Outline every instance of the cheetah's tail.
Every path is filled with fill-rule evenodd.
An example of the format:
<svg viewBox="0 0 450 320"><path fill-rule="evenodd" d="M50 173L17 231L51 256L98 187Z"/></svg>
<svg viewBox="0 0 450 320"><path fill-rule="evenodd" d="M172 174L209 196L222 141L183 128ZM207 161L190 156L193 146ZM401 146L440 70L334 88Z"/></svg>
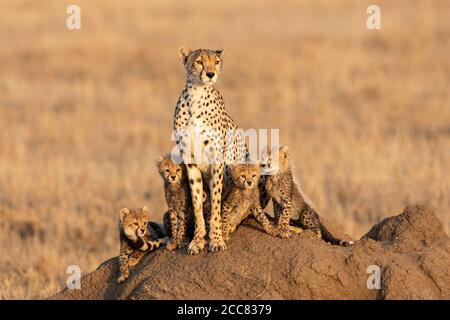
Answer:
<svg viewBox="0 0 450 320"><path fill-rule="evenodd" d="M321 223L320 225L320 229L322 236L322 237L325 241L329 242L334 245L347 246L353 245L354 243L354 241L350 240L343 240L335 238L327 228Z"/></svg>

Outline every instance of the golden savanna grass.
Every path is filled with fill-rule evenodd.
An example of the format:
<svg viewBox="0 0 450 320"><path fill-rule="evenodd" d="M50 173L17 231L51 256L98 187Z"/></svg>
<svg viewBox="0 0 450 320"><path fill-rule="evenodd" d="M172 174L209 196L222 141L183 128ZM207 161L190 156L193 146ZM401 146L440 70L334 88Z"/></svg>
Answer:
<svg viewBox="0 0 450 320"><path fill-rule="evenodd" d="M148 205L154 220L160 220L165 208L162 185L155 166L155 159L170 150L173 111L177 97L184 84L184 73L176 52L180 45L225 49L224 67L217 86L224 96L228 111L241 128L280 128L281 143L292 147L296 174L305 192L314 202L323 216L332 218L352 236L358 238L383 217L399 213L407 203L425 203L434 208L448 231L450 226L450 107L449 103L450 63L450 3L446 1L376 1L382 10L382 30L370 31L366 28L366 8L373 1L277 1L273 0L181 1L170 0L106 1L76 1L81 8L82 31L70 31L65 28L66 9L70 1L0 1L0 299L47 297L65 284L67 265L79 265L84 273L91 271L104 260L118 254L117 214L121 207Z"/></svg>

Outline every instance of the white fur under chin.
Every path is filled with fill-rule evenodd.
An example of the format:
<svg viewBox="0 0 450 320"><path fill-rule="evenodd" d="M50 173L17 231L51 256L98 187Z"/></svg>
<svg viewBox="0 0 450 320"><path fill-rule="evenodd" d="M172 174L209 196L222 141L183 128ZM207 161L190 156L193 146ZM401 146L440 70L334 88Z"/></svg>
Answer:
<svg viewBox="0 0 450 320"><path fill-rule="evenodd" d="M138 237L136 236L135 232L129 229L126 229L125 227L124 232L127 238L133 241L136 241Z"/></svg>

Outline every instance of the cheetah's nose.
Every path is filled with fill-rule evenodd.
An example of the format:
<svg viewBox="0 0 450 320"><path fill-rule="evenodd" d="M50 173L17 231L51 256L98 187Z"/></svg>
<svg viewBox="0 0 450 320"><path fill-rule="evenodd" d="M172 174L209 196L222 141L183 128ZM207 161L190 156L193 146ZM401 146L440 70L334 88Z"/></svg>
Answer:
<svg viewBox="0 0 450 320"><path fill-rule="evenodd" d="M248 186L251 186L252 185L252 181L247 181Z"/></svg>
<svg viewBox="0 0 450 320"><path fill-rule="evenodd" d="M176 176L171 176L172 180L175 180Z"/></svg>
<svg viewBox="0 0 450 320"><path fill-rule="evenodd" d="M145 229L141 229L141 232L144 233L145 233Z"/></svg>
<svg viewBox="0 0 450 320"><path fill-rule="evenodd" d="M211 80L215 75L215 73L213 72L208 72L206 73L207 77L209 77Z"/></svg>

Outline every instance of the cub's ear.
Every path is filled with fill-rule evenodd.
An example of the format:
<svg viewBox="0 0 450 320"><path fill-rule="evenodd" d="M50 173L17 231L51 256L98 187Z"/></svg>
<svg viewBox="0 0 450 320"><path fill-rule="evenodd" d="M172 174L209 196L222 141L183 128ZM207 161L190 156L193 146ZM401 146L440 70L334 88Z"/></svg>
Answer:
<svg viewBox="0 0 450 320"><path fill-rule="evenodd" d="M186 63L187 59L192 52L193 51L186 47L180 47L178 50L178 54L181 61L184 65Z"/></svg>
<svg viewBox="0 0 450 320"><path fill-rule="evenodd" d="M119 213L119 217L120 221L123 221L124 217L131 212L130 211L128 208L124 208L122 209L121 209Z"/></svg>
<svg viewBox="0 0 450 320"><path fill-rule="evenodd" d="M162 162L164 159L164 157L160 156L159 156L156 161L156 166L159 167Z"/></svg>
<svg viewBox="0 0 450 320"><path fill-rule="evenodd" d="M260 154L260 159L264 159L262 158L269 156L270 152L270 148L267 146L265 146L265 147L261 149Z"/></svg>
<svg viewBox="0 0 450 320"><path fill-rule="evenodd" d="M150 218L149 210L148 210L147 206L143 206L145 207L142 207L142 211L145 215L146 220L149 220Z"/></svg>
<svg viewBox="0 0 450 320"><path fill-rule="evenodd" d="M288 159L290 157L291 151L290 147L288 146L281 146L279 150L282 155L283 155L285 159Z"/></svg>
<svg viewBox="0 0 450 320"><path fill-rule="evenodd" d="M224 51L224 49L217 49L219 50L215 50L215 52L220 59L223 59Z"/></svg>

